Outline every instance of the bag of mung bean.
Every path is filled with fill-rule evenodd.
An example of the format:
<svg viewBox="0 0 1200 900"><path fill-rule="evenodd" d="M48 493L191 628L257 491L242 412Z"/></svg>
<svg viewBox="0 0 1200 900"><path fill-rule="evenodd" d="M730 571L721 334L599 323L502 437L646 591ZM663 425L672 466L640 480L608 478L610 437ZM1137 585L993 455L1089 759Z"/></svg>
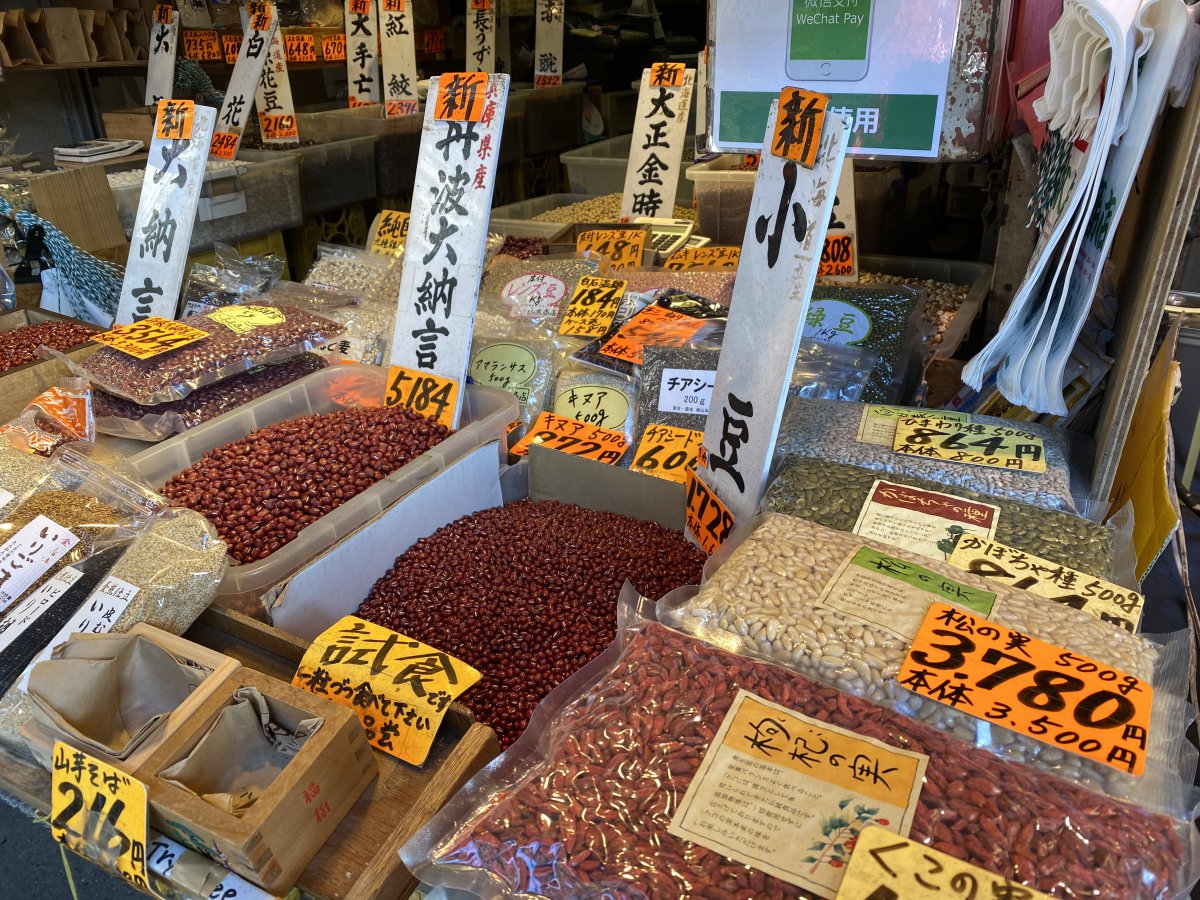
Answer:
<svg viewBox="0 0 1200 900"><path fill-rule="evenodd" d="M705 582L695 597L666 599L658 608L661 621L706 639L743 642L746 650L898 711L1007 759L1028 763L1083 786L1148 807L1181 814L1180 803L1192 801L1179 785L1190 780L1196 754L1183 736L1192 716L1186 698L1188 677L1187 636L1183 631L1160 642L1116 628L1079 610L1055 604L917 554L773 512L741 526L708 562ZM930 604L943 601L984 613L996 623L1080 655L1136 679L1153 690L1153 707L1144 749L1146 773L1138 777L1020 734L906 689L896 677Z"/></svg>
<svg viewBox="0 0 1200 900"><path fill-rule="evenodd" d="M1034 768L1008 762L930 727L771 663L730 652L652 621L623 622L614 645L544 699L521 738L466 785L400 850L403 861L420 880L479 896L571 900L748 897L764 900L836 894L859 831L876 824L1024 885L1061 897L1161 898L1183 896L1198 877L1197 832L1188 817L1173 818L1100 796ZM854 752L870 768L887 766L887 796L846 775L838 762Z"/></svg>

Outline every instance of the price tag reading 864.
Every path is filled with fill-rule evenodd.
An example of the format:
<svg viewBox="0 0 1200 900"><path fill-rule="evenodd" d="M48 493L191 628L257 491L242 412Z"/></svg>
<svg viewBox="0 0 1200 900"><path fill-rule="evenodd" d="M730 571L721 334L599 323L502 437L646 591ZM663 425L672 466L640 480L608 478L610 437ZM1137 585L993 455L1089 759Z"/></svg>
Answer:
<svg viewBox="0 0 1200 900"><path fill-rule="evenodd" d="M1153 686L1135 677L946 604L932 603L897 676L900 684L913 692L1040 741L1134 775L1144 772L1153 696Z"/></svg>
<svg viewBox="0 0 1200 900"><path fill-rule="evenodd" d="M900 453L960 463L1044 474L1046 469L1044 442L1037 436L1014 427L961 422L932 415L897 420L893 449Z"/></svg>
<svg viewBox="0 0 1200 900"><path fill-rule="evenodd" d="M428 372L416 371L400 366L390 366L387 391L385 395L384 406L404 406L449 428L453 428L453 418L459 386L457 381Z"/></svg>

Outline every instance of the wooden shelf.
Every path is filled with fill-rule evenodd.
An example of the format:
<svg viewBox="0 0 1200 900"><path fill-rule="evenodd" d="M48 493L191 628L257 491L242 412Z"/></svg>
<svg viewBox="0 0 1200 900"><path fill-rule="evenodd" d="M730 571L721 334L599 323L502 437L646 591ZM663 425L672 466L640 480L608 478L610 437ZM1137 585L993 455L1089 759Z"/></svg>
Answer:
<svg viewBox="0 0 1200 900"><path fill-rule="evenodd" d="M25 66L9 67L4 70L5 76L27 72L32 73L36 72L104 69L145 69L148 64L146 60L137 60L135 61L102 61L82 63L58 64L45 64L37 66Z"/></svg>

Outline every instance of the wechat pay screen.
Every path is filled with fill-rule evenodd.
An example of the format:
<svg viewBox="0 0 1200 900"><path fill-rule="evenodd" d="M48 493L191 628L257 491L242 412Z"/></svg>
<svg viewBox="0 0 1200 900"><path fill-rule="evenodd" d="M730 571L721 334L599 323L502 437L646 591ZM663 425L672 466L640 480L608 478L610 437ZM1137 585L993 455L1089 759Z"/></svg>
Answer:
<svg viewBox="0 0 1200 900"><path fill-rule="evenodd" d="M866 58L869 29L870 0L827 0L806 0L793 0L791 12L791 35L790 58L798 60L862 60Z"/></svg>

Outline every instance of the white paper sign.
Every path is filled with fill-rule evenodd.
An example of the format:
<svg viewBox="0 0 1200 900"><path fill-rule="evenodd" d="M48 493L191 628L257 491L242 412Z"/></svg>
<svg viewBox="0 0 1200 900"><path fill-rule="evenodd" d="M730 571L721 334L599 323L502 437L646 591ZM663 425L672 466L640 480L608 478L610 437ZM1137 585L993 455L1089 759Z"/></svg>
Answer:
<svg viewBox="0 0 1200 900"><path fill-rule="evenodd" d="M171 98L173 93L175 63L179 33L179 13L171 7L169 25L152 20L150 32L150 50L146 81L145 104L149 106L157 104L160 100Z"/></svg>
<svg viewBox="0 0 1200 900"><path fill-rule="evenodd" d="M27 589L78 543L79 538L69 530L43 515L38 515L0 546L0 610L5 609L23 595Z"/></svg>
<svg viewBox="0 0 1200 900"><path fill-rule="evenodd" d="M564 0L534 0L535 27L534 88L560 86L563 79L563 56Z"/></svg>
<svg viewBox="0 0 1200 900"><path fill-rule="evenodd" d="M466 70L471 71L481 71L491 73L496 71L496 19L494 7L489 0L487 9L474 9L475 0L466 0L467 9L466 16Z"/></svg>
<svg viewBox="0 0 1200 900"><path fill-rule="evenodd" d="M287 65L286 51L283 36L276 27L270 41L269 57L258 78L255 94L255 107L258 114L263 144L282 145L294 145L299 143L299 133ZM270 3L272 21L277 20L277 9L275 3Z"/></svg>
<svg viewBox="0 0 1200 900"><path fill-rule="evenodd" d="M737 522L753 514L763 494L801 334L817 272L835 190L845 154L847 135L842 117L827 110L813 169L768 152L761 157L742 247L741 263L727 322L697 475L719 496ZM777 103L772 103L764 145L770 147L775 126Z"/></svg>
<svg viewBox="0 0 1200 900"><path fill-rule="evenodd" d="M381 102L380 75L378 37L378 18L376 12L376 0L346 0L344 10L347 81L348 94L351 107Z"/></svg>
<svg viewBox="0 0 1200 900"><path fill-rule="evenodd" d="M658 407L660 412L684 414L707 415L717 372L710 370L700 370L664 368L661 376Z"/></svg>
<svg viewBox="0 0 1200 900"><path fill-rule="evenodd" d="M82 572L74 567L67 566L57 572L8 613L0 623L0 654L5 650L82 576Z"/></svg>
<svg viewBox="0 0 1200 900"><path fill-rule="evenodd" d="M273 896L231 872L224 872L217 884L210 886L211 882L220 871L216 864L164 835L152 831L149 835L146 863L147 868L162 878L171 879L177 863L183 860L205 867L210 873L199 891L199 895L214 900L274 900Z"/></svg>
<svg viewBox="0 0 1200 900"><path fill-rule="evenodd" d="M684 70L682 83L679 87L666 86L663 64L655 64L643 71L621 207L622 222L637 217L672 217L681 168L695 74L691 69Z"/></svg>
<svg viewBox="0 0 1200 900"><path fill-rule="evenodd" d="M241 13L245 37L241 43L231 78L214 128L220 135L215 146L210 147L210 155L230 160L235 157L254 103L254 91L270 55L270 48L278 33L278 17L272 4L258 4L266 7L269 19L264 30L255 30L254 24L262 24L257 15L249 16L245 7Z"/></svg>
<svg viewBox="0 0 1200 900"><path fill-rule="evenodd" d="M172 319L175 315L217 113L209 107L195 105L191 138L174 140L155 137L151 144L114 325L124 325L155 316Z"/></svg>
<svg viewBox="0 0 1200 900"><path fill-rule="evenodd" d="M446 74L431 79L422 138L389 365L452 379L460 385L455 399L453 421L457 428L463 398L499 149L510 80L508 75L473 76ZM439 119L448 108L458 110L479 121Z"/></svg>
<svg viewBox="0 0 1200 900"><path fill-rule="evenodd" d="M381 0L380 21L382 50L383 94L385 105L385 114L388 118L419 113L420 109L417 93L418 72L417 68L411 0Z"/></svg>

